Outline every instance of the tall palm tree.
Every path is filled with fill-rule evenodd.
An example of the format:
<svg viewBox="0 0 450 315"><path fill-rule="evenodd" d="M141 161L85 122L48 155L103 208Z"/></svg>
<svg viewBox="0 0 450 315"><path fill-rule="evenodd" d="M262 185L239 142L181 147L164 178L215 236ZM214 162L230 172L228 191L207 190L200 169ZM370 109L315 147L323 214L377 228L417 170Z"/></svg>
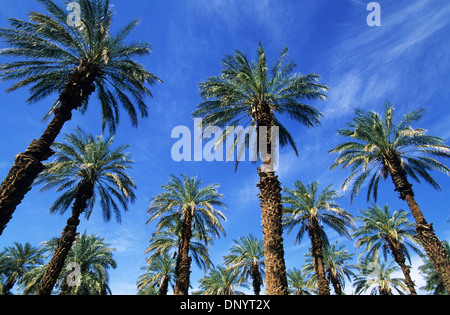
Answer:
<svg viewBox="0 0 450 315"><path fill-rule="evenodd" d="M190 245L194 229L198 229L201 236L201 240L206 240L208 233L218 238L224 231L221 222L226 217L215 207L226 208L226 205L222 201L223 195L218 192L219 184L213 184L205 187L201 187L203 182L195 177L191 178L185 175L181 175L181 178L174 176L170 177L168 184L162 186L164 192L153 198L148 212L150 216L150 222L159 219L158 226L158 232L170 222L174 220L181 220L181 226L182 236L177 255L176 271L176 285L174 291L174 295L188 295L190 283L191 263L192 259L189 255L191 247Z"/></svg>
<svg viewBox="0 0 450 315"><path fill-rule="evenodd" d="M11 291L16 283L19 281L34 268L43 263L43 253L39 248L35 247L28 243L24 245L19 243L14 243L14 246L7 247L3 253L1 262L3 266L0 267L0 270L6 275L6 280L2 290L5 295L12 295Z"/></svg>
<svg viewBox="0 0 450 315"><path fill-rule="evenodd" d="M309 285L310 281L309 280L301 270L295 268L293 269L288 271L287 274L288 282L290 290L291 291L293 295L311 295L313 288Z"/></svg>
<svg viewBox="0 0 450 315"><path fill-rule="evenodd" d="M396 290L398 294L403 295L403 292L408 290L404 283L403 279L399 278L393 278L392 274L396 272L400 268L393 266L393 262L389 263L385 260L381 263L379 259L374 262L367 260L357 266L360 270L360 274L354 279L353 285L355 288L355 294L361 294L370 291L370 295L376 295L377 293L381 295L393 295L392 289Z"/></svg>
<svg viewBox="0 0 450 315"><path fill-rule="evenodd" d="M234 269L238 270L248 281L248 277L251 277L253 281L253 289L255 295L260 295L261 287L263 283L264 267L264 245L263 241L259 241L255 236L251 235L249 236L242 237L238 240L235 240L230 250L230 254L224 257L224 261L228 268Z"/></svg>
<svg viewBox="0 0 450 315"><path fill-rule="evenodd" d="M323 227L324 224L337 232L342 236L350 237L347 227L353 225L353 219L351 215L337 204L338 193L329 186L320 192L318 182L309 183L306 187L300 180L294 183L294 189L284 188L285 196L283 196L283 201L285 205L283 224L289 233L296 227L300 227L296 237L296 243L301 241L306 230L308 232L311 242L311 254L314 260L314 269L317 276L319 295L330 295L329 280L326 278L323 251L323 246L328 244L328 239Z"/></svg>
<svg viewBox="0 0 450 315"><path fill-rule="evenodd" d="M137 285L139 291L144 293L150 290L148 288L158 287L158 295L166 296L168 293L169 286L172 282L172 280L175 276L175 266L176 260L166 253L157 257L150 262L145 273L141 275Z"/></svg>
<svg viewBox="0 0 450 315"><path fill-rule="evenodd" d="M352 270L355 266L348 264L348 262L354 254L349 253L347 249L343 246L338 246L338 241L333 244L329 244L328 246L323 246L324 267L326 276L333 286L334 291L336 295L344 295L343 289L345 289L345 278L347 278L350 282L355 275ZM303 270L309 274L314 273L314 259L309 253L306 253L306 263ZM316 274L313 274L311 278L311 282L317 282L317 278Z"/></svg>
<svg viewBox="0 0 450 315"><path fill-rule="evenodd" d="M265 250L266 276L266 293L270 295L287 295L288 292L282 233L282 216L281 185L273 167L276 158L272 144L276 142L276 134L272 135L272 127L278 127L279 133L279 142L281 146L291 145L298 155L297 149L293 138L279 120L283 115L309 127L313 127L319 125L322 115L318 109L304 103L305 100L312 101L326 98L327 87L319 83L319 76L315 74L303 75L293 72L296 66L293 62L284 64L288 51L287 47L282 53L280 58L269 71L265 52L260 42L257 52L258 58L254 61L249 61L243 52L238 51L232 56L227 56L222 63L223 68L221 76L209 78L206 82L200 84L201 96L204 100L197 108L192 116L203 118L202 122L205 127L216 126L226 130L218 142L222 142L230 136L228 126L252 127L257 132L258 143L264 142L259 147L260 156L264 165L257 170L260 177L259 183ZM231 140L234 145L230 154L234 155L234 150L240 141L234 139L234 134ZM250 145L247 137L244 142L247 147Z"/></svg>
<svg viewBox="0 0 450 315"><path fill-rule="evenodd" d="M364 246L365 248L361 255L367 252L369 259L375 260L381 248L386 259L386 251L389 249L396 263L400 266L405 277L405 282L411 294L416 295L417 293L410 275L410 267L406 265L406 258L411 262L410 256L407 248L409 248L420 254L420 250L415 245L415 232L414 225L410 223L404 210L400 210L393 213L390 212L390 207L386 205L382 208L375 204L366 210L361 210L363 216L358 219L364 224L360 227L355 229L354 238L356 238L355 246L358 247Z"/></svg>
<svg viewBox="0 0 450 315"><path fill-rule="evenodd" d="M420 182L420 177L436 189L440 189L439 184L428 174L432 170L437 170L450 175L450 169L434 158L450 158L450 147L445 145L443 139L428 135L425 129L415 129L410 125L419 120L423 115L424 110L416 110L406 114L399 122L394 122L394 108L387 102L384 112L384 116L372 111L368 113L357 109L353 121L348 124L349 129L339 129L339 135L351 138L350 142L338 146L330 152L340 154L336 161L332 166L332 170L338 167L351 167L352 174L345 181L343 187L345 189L352 185L351 194L352 201L358 193L363 183L370 178L367 199L369 200L372 192L376 203L377 191L380 179L386 179L390 176L401 199L407 202L415 220L417 236L443 282L446 289L450 292L450 260L442 244L434 232L433 226L427 222L415 199L413 189L408 177Z"/></svg>
<svg viewBox="0 0 450 315"><path fill-rule="evenodd" d="M204 295L222 295L226 296L237 295L244 295L243 292L238 290L239 287L248 288L247 284L245 283L245 279L241 273L236 269L226 268L219 266L210 272L208 276L206 276L200 280L200 293Z"/></svg>
<svg viewBox="0 0 450 315"><path fill-rule="evenodd" d="M29 86L31 95L28 101L34 103L54 93L59 93L58 101L49 109L48 117L53 113L54 117L40 138L32 142L26 151L16 156L14 165L0 187L0 236L3 232L15 210L31 187L33 182L44 167L41 163L54 155L51 146L61 131L64 124L70 120L74 111L86 112L90 97L96 90L103 118L103 128L108 125L113 132L119 122L119 109L120 105L128 113L134 126L138 123L138 112L145 118L148 114L145 98L152 95L147 87L160 80L132 58L150 54L150 44L143 42L126 43L125 39L138 24L139 20L133 20L114 35L110 33L113 14L109 0L79 0L81 20L79 26L71 26L67 23L69 11L50 0L38 0L47 10L46 14L35 12L29 14L29 22L16 19L9 19L10 28L0 28L0 36L10 47L0 50L0 55L18 57L18 61L0 65L0 80L19 80L7 91L14 91L19 88Z"/></svg>
<svg viewBox="0 0 450 315"><path fill-rule="evenodd" d="M50 209L51 213L59 212L63 214L71 207L72 215L63 231L57 247L42 280L41 286L39 290L39 295L50 295L63 267L67 256L76 238L77 228L80 223L80 216L84 213L89 220L98 196L100 199L100 205L105 221L109 221L113 213L118 223L121 219L121 208L126 212L128 208L128 202L135 202L134 190L136 187L132 179L126 172L133 162L129 154L124 152L129 146L123 146L113 149L114 136L105 139L101 136L95 137L86 133L78 127L74 133L65 136L65 143L56 143L53 147L56 151L56 160L47 164L44 172L40 174L36 184L44 183L43 191L55 188L57 192L62 192L61 196L53 203Z"/></svg>
<svg viewBox="0 0 450 315"><path fill-rule="evenodd" d="M145 252L145 254L151 254L147 261L150 265L154 259L158 259L161 255L170 254L171 256L176 258L179 253L178 251L181 247L182 243L182 230L181 217L174 217L172 221L166 223L162 229L152 234L148 247ZM206 235L200 230L198 225L193 229L190 244L190 255L193 259L199 268L205 271L209 269L213 264L209 256L209 251L208 247L213 244L213 235L209 231L207 227L206 231Z"/></svg>

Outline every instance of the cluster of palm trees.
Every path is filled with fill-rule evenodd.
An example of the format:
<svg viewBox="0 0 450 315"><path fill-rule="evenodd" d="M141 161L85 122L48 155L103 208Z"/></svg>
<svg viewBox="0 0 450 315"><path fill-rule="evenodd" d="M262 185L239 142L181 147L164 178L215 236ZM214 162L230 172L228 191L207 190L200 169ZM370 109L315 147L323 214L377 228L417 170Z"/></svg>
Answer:
<svg viewBox="0 0 450 315"><path fill-rule="evenodd" d="M63 271L58 278L53 294L66 295L102 295L111 294L109 283L108 269L117 269L117 264L113 257L113 253L114 249L101 238L96 235L88 235L84 233L78 236L67 257L67 261L64 265ZM28 243L24 244L16 243L12 246L5 248L0 254L0 295L11 295L20 292L25 295L33 295L37 293L44 274L48 267L48 263L47 259L54 251L58 244L58 240L56 238L42 244L39 248ZM69 277L71 281L65 281Z"/></svg>
<svg viewBox="0 0 450 315"><path fill-rule="evenodd" d="M300 269L294 268L287 271L288 293L294 295L330 295L332 287L335 295L345 295L346 284L351 283L354 288L353 294L370 294L391 295L395 293L417 295L416 285L410 274L411 250L424 259L425 263L420 269L428 285L421 289L437 294L445 294L445 289L431 262L427 260L421 249L414 226L408 219L409 214L403 210L393 212L388 205L381 207L375 204L368 208L361 210L361 216L354 217L336 204L337 192L328 187L321 191L317 182L305 185L299 181L295 183L295 189L284 189L287 193L284 197L283 228L289 233L296 229L296 244L300 243L306 231L312 244L305 256L304 265ZM189 253L195 260L199 268L205 271L205 276L199 280L198 289L192 295L243 295L245 290L259 296L264 282L265 272L264 242L251 235L234 240L228 255L224 256L222 265L214 266L209 257L209 248L212 244L211 237L206 237L202 243L199 230L194 228L192 234ZM171 287L174 293L179 280L177 275L180 247L184 241L180 232L183 227L180 220L182 214L178 213L175 220L164 217L160 222L166 221L168 225L162 234L157 232L152 235L146 254L151 254L146 267L137 284L140 295L168 295ZM331 245L326 235L331 229L355 241L355 249L363 248L355 264L354 258L356 254L352 253L337 241ZM183 186L179 186L178 194L183 197L189 195ZM445 244L447 254L450 253L449 242ZM188 287L192 288L188 270ZM166 206L172 203L174 199L165 201ZM404 277L393 277L401 272ZM194 218L192 226L198 226Z"/></svg>
<svg viewBox="0 0 450 315"><path fill-rule="evenodd" d="M133 162L125 147L111 148L114 138L88 135L79 128L65 137L65 143L54 143L64 125L75 111L86 112L92 96L97 95L102 113L102 125L114 134L119 121L120 107L128 113L134 126L138 125L138 112L143 118L148 115L146 97L151 97L149 86L162 81L132 58L149 55L149 43L126 43L125 39L137 24L137 20L130 22L115 35L110 32L113 14L109 0L80 0L80 25L67 25L67 11L50 0L38 0L48 13L30 12L28 21L9 19L10 28L0 28L0 36L10 47L0 50L0 55L18 57L19 61L0 65L0 80L16 80L9 91L28 86L31 94L28 102L33 103L57 92L59 96L46 117L54 117L40 138L33 141L25 152L19 154L0 188L0 236L17 208L33 184L44 184L43 190L54 189L62 194L51 207L51 211L65 213L70 207L72 214L58 241L51 260L42 277L37 294L51 295L77 236L77 228L82 214L89 218L96 202L100 204L105 220L110 220L113 214L119 222L121 210L126 211L129 203L135 200L135 184L127 173ZM222 73L200 84L200 94L203 100L193 113L193 117L203 119L203 127L255 126L258 139L264 140L268 154L261 157L262 166L258 170L263 235L264 271L266 295L288 295L289 283L300 278L296 271L288 277L284 256L283 226L290 231L299 225L298 240L307 232L311 242L311 257L319 294L329 294L331 282L336 292L342 291L337 269L326 270L327 240L323 225L330 226L341 235L349 237L348 226L353 225L353 217L336 204L337 193L330 187L320 191L317 183L306 185L298 181L293 189L283 189L273 167L272 126L279 126L279 142L281 146L289 145L299 154L294 140L282 122L284 116L310 128L319 125L323 116L318 109L305 103L327 99L328 87L322 84L318 74L302 75L294 72L296 64L286 61L288 50L283 50L279 59L270 68L261 42L257 50L257 59L251 62L241 50L222 59ZM394 121L394 108L387 103L383 114L358 110L348 128L339 130L339 135L351 139L329 152L339 154L332 169L350 167L351 173L342 187L350 190L353 201L365 181L369 183L368 200L373 196L376 202L380 179L391 178L401 199L407 202L415 221L415 235L426 253L446 291L450 293L450 261L444 245L437 237L416 201L410 180L424 180L437 189L441 188L429 173L434 169L449 175L450 169L435 158L450 158L450 149L441 138L428 135L425 129L414 129L411 125L424 115L422 110L412 111L398 121ZM213 264L205 257L214 239L224 234L221 222L226 219L220 210L226 208L217 185L202 186L202 180L184 175L180 178L172 176L161 194L154 198L149 210L150 221L157 221L157 230L153 236L155 243L150 245L149 269L140 286L142 290L150 290L154 277L153 264L159 264L169 271L172 264L169 253L173 254L175 282L174 294L188 295L192 258L203 268L208 268ZM263 281L254 265L241 269L217 268L201 283L204 292L227 293L233 291L231 287L222 292L209 286L214 279L241 282L242 275L252 275L255 294ZM388 236L384 243L404 272L407 288L414 294L413 282L409 277L409 267L405 265L404 248L395 236ZM158 277L160 292L167 292L172 277ZM226 259L228 265L238 266L240 262ZM230 136L224 131L219 142ZM376 251L368 254L373 259L379 255ZM44 164L54 154L55 161ZM368 238L361 245L374 242Z"/></svg>

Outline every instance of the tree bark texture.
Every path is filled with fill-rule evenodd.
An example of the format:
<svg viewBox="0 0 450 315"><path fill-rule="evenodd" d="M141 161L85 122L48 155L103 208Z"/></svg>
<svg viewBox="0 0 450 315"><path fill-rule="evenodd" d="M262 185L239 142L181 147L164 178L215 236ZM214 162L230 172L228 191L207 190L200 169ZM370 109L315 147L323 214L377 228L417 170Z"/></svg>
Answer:
<svg viewBox="0 0 450 315"><path fill-rule="evenodd" d="M401 199L406 201L411 211L416 222L416 230L417 236L431 261L437 273L441 279L447 292L450 292L450 259L444 248L443 243L439 240L434 231L433 224L429 224L426 220L420 208L414 198L414 193L412 189L412 185L408 181L406 172L403 168L400 161L397 157L388 157L387 159L389 163L389 170L392 180Z"/></svg>
<svg viewBox="0 0 450 315"><path fill-rule="evenodd" d="M189 293L191 266L192 259L189 255L190 245L190 241L192 237L192 223L193 219L191 209L185 212L183 222L182 241L181 245L181 249L178 254L177 258L176 269L176 283L174 291L174 295L188 295Z"/></svg>
<svg viewBox="0 0 450 315"><path fill-rule="evenodd" d="M322 250L323 242L320 236L320 229L319 224L316 219L309 219L309 227L308 231L311 241L311 252L313 259L314 263L314 267L317 278L318 287L319 295L330 295L330 291L329 282L326 276L325 271L325 267L323 254Z"/></svg>

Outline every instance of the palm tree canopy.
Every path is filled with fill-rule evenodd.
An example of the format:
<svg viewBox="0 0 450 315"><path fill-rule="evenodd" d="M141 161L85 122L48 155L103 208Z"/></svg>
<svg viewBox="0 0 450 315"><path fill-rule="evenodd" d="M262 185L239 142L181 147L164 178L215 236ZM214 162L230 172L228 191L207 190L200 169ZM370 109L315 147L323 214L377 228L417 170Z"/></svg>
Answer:
<svg viewBox="0 0 450 315"><path fill-rule="evenodd" d="M283 115L295 120L309 127L319 125L322 115L318 109L304 103L305 100L311 101L326 98L327 87L319 83L320 77L316 74L303 75L293 72L297 65L291 62L285 63L289 49L284 49L275 65L269 70L265 52L260 42L257 52L258 58L254 61L249 61L243 52L237 50L234 55L226 57L222 62L223 69L221 76L209 78L206 82L200 84L201 96L204 101L199 104L192 116L203 118L203 125L208 126L217 126L223 128L230 126L258 126L257 117L259 117L262 105L269 106L271 112L277 115L273 117L272 126L279 126L280 146L290 144L298 155L295 142L290 134L280 121L278 115ZM219 141L224 141L228 135L226 130Z"/></svg>
<svg viewBox="0 0 450 315"><path fill-rule="evenodd" d="M248 290L248 286L245 282L244 283L245 279L239 271L231 268L225 268L220 266L210 272L208 276L206 276L200 280L200 286L201 292L205 295L243 295L243 293L237 289L240 287L247 288Z"/></svg>
<svg viewBox="0 0 450 315"><path fill-rule="evenodd" d="M344 290L345 287L345 278L347 278L350 282L355 275L353 271L354 265L347 263L353 258L354 254L350 253L344 246L339 246L337 241L333 244L329 244L329 246L323 246L322 251L324 259L324 266L325 272L328 276L332 275L339 283ZM318 286L317 285L317 275L314 270L314 260L311 254L311 250L305 253L306 258L305 263L303 270L309 277L309 284L314 287Z"/></svg>
<svg viewBox="0 0 450 315"><path fill-rule="evenodd" d="M144 294L150 291L154 287L160 287L162 282L167 281L169 285L170 285L175 277L175 268L176 260L167 253L165 253L152 260L148 266L145 273L140 276L137 286L140 293Z"/></svg>
<svg viewBox="0 0 450 315"><path fill-rule="evenodd" d="M216 184L212 184L202 188L203 181L193 177L189 177L185 175L178 177L171 175L167 185L162 186L164 192L156 196L152 201L148 212L150 216L149 222L159 218L158 227L158 232L168 224L175 220L179 220L188 212L193 218L193 222L192 231L198 230L200 241L209 242L210 236L220 237L220 233L225 234L221 221L226 219L222 212L216 209L216 207L226 209L226 205L221 200L225 197L217 191L220 185Z"/></svg>
<svg viewBox="0 0 450 315"><path fill-rule="evenodd" d="M358 295L369 291L371 295L381 294L380 290L391 293L392 289L396 290L398 294L403 295L408 290L402 278L394 278L393 274L397 272L400 268L387 261L380 262L380 260L373 262L369 260L365 260L363 263L357 266L361 273L354 279L353 285L355 288L355 293Z"/></svg>
<svg viewBox="0 0 450 315"><path fill-rule="evenodd" d="M160 80L132 58L139 56L144 56L150 54L150 44L143 42L126 43L125 39L138 24L140 20L134 20L127 24L115 36L110 33L113 14L109 0L79 0L81 19L79 25L73 26L68 22L68 11L51 0L38 0L47 10L46 14L35 12L29 13L29 22L16 19L9 19L10 28L0 28L0 36L10 47L0 50L0 55L17 57L22 60L0 65L0 77L2 81L11 80L19 80L7 91L13 91L21 87L30 86L31 95L27 101L34 103L54 93L60 92L64 87L70 75L77 67L89 65L92 70L91 75L95 76L94 83L101 106L104 128L107 124L113 132L119 121L119 104L123 107L130 117L132 122L136 127L138 120L137 109L144 118L148 115L148 109L144 101L146 96L153 96L147 86ZM87 98L81 108L82 113L86 111L88 101ZM59 100L50 110L48 115L60 104Z"/></svg>
<svg viewBox="0 0 450 315"><path fill-rule="evenodd" d="M333 229L341 235L350 238L350 235L347 226L352 226L353 222L352 215L340 207L336 202L339 193L331 188L333 186L329 186L320 192L319 187L319 183L315 182L311 183L306 186L300 180L294 183L295 189L284 188L283 204L285 204L283 220L283 224L290 234L294 227L301 226L296 237L296 243L301 242L305 232L308 231L311 220L315 220L324 224ZM321 237L325 245L329 243L325 232L321 228Z"/></svg>
<svg viewBox="0 0 450 315"><path fill-rule="evenodd" d="M80 280L80 285L67 288L65 293L69 295L101 295L112 294L109 285L109 269L117 269L117 263L113 257L113 253L115 249L105 242L105 238L101 238L96 235L90 235L84 233L78 236L66 259L66 265L58 280L58 285L60 289L69 274L75 272L69 265L77 264L81 275ZM46 264L33 269L21 282L24 287L24 294L36 294L47 266ZM51 254L56 248L58 244L58 238L54 238L44 243L43 250Z"/></svg>
<svg viewBox="0 0 450 315"><path fill-rule="evenodd" d="M95 137L86 133L78 127L74 133L68 134L64 137L65 143L57 143L52 147L56 152L54 161L46 164L46 169L39 176L35 184L45 183L41 190L44 191L55 188L57 192L63 192L61 196L54 202L50 209L51 213L65 213L74 200L77 187L82 183L88 183L94 187L94 196L90 199L86 212L86 217L90 219L96 200L96 196L100 196L100 204L105 221L109 221L113 212L118 223L121 221L121 207L124 211L128 211L128 202L134 202L136 198L134 191L136 187L131 177L126 173L134 162L129 153L124 152L130 146L123 146L113 149L114 135L107 138L100 136Z"/></svg>
<svg viewBox="0 0 450 315"><path fill-rule="evenodd" d="M309 278L300 270L296 268L292 268L294 269L288 271L287 274L288 282L290 290L291 293L295 295L311 295L311 292L314 291L314 287L310 284Z"/></svg>
<svg viewBox="0 0 450 315"><path fill-rule="evenodd" d="M364 246L365 248L360 257L366 253L371 260L376 260L380 249L381 249L385 257L391 243L400 245L400 249L405 256L411 261L407 248L412 249L419 254L422 252L416 247L417 242L415 238L415 226L408 219L409 213L403 210L396 211L392 214L388 205L386 205L382 208L375 204L365 210L361 210L362 216L357 218L364 224L360 227L356 228L353 237L356 239L355 246L358 247Z"/></svg>
<svg viewBox="0 0 450 315"><path fill-rule="evenodd" d="M230 254L225 256L224 259L225 264L230 268L239 270L243 275L247 278L252 275L252 271L255 267L259 271L261 275L264 275L264 243L261 239L259 242L256 237L252 235L242 237L238 240L234 240L232 246L230 250Z"/></svg>
<svg viewBox="0 0 450 315"><path fill-rule="evenodd" d="M147 261L150 265L154 259L158 259L162 255L170 254L175 258L181 245L182 235L182 226L180 217L174 217L173 221L167 223L160 231L153 233L148 247L145 252L145 254L151 254ZM207 232L206 238L199 229L197 224L197 228L192 231L192 237L190 243L190 255L196 263L199 268L205 270L205 271L214 265L209 257L209 251L208 247L213 244L211 233Z"/></svg>
<svg viewBox="0 0 450 315"><path fill-rule="evenodd" d="M351 196L352 202L365 181L370 178L367 200L370 201L372 191L376 202L378 187L380 179L386 179L389 174L389 159L395 159L400 161L408 176L420 183L420 177L436 189L440 189L439 185L430 175L430 170L437 170L449 175L450 169L434 158L450 158L450 147L444 144L444 139L428 135L425 129L414 129L411 124L418 121L423 115L424 109L416 110L405 114L399 122L394 122L394 107L389 103L385 104L384 116L373 111L367 112L357 109L352 122L348 124L348 128L339 130L339 135L350 138L351 141L340 145L333 149L330 153L340 153L331 169L351 167L351 174L344 182L343 189L351 188Z"/></svg>

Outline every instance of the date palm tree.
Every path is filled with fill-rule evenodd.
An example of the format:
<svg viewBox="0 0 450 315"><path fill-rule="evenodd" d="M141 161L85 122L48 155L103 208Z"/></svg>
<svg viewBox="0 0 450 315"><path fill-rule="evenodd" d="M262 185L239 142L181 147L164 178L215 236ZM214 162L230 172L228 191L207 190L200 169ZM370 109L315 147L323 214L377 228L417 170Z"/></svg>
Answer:
<svg viewBox="0 0 450 315"><path fill-rule="evenodd" d="M3 287L3 295L12 295L11 290L13 289L14 285L21 281L30 271L44 262L42 251L39 248L35 247L28 243L24 245L19 243L14 243L14 246L10 246L5 249L2 256L0 270L5 276L6 280Z"/></svg>
<svg viewBox="0 0 450 315"><path fill-rule="evenodd" d="M407 217L407 213L403 210L401 210L391 213L388 205L385 205L383 209L375 204L366 210L360 210L363 216L358 218L364 225L355 229L354 237L356 240L355 247L366 247L361 255L367 253L369 259L375 260L381 248L385 257L389 249L396 263L400 266L405 277L405 282L411 294L416 295L415 287L410 275L410 267L406 265L406 258L411 262L410 256L408 251L408 247L421 255L420 251L415 244L415 232L414 225L410 223Z"/></svg>
<svg viewBox="0 0 450 315"><path fill-rule="evenodd" d="M253 283L253 290L255 295L260 295L261 287L263 283L264 267L264 245L263 241L259 241L255 236L252 235L243 237L238 240L235 240L230 250L230 254L224 257L224 261L228 268L235 269L239 271L247 280L251 276Z"/></svg>
<svg viewBox="0 0 450 315"><path fill-rule="evenodd" d="M306 276L302 271L296 268L292 268L294 269L288 271L287 274L288 282L290 290L294 296L295 295L311 295L313 290L314 290L310 283L309 279Z"/></svg>
<svg viewBox="0 0 450 315"><path fill-rule="evenodd" d="M10 28L0 28L0 35L9 47L0 50L0 55L16 57L20 60L0 65L0 81L17 80L8 92L24 87L30 87L30 96L27 102L34 103L54 93L60 94L57 101L50 109L47 116L55 116L39 139L32 142L26 151L16 156L14 165L0 187L0 236L16 209L32 186L33 181L45 167L41 164L53 155L51 147L66 122L70 120L74 111L86 112L91 97L96 90L103 119L103 127L109 126L113 132L119 122L120 106L128 113L134 126L138 124L138 112L143 118L149 114L144 99L152 94L147 87L160 80L132 58L150 54L150 44L143 42L126 43L125 39L140 21L132 20L115 35L110 32L113 14L109 0L77 0L80 7L80 23L75 26L68 22L68 11L51 0L37 0L46 8L46 13L30 12L28 21L9 19Z"/></svg>
<svg viewBox="0 0 450 315"><path fill-rule="evenodd" d="M339 130L339 135L350 138L350 142L339 145L330 152L340 154L336 161L332 166L332 169L350 167L352 172L343 185L344 190L351 186L351 200L355 198L364 182L369 179L369 187L367 197L369 201L372 193L376 203L379 180L391 177L400 199L406 201L415 219L417 236L443 282L446 289L450 292L450 260L441 242L434 232L433 226L427 222L416 200L409 177L419 182L421 178L435 189L440 189L439 185L428 172L432 170L437 170L450 175L450 169L434 158L450 158L450 147L445 145L443 139L428 135L425 129L415 129L410 125L419 120L423 115L423 109L413 111L407 114L398 122L394 122L394 109L391 104L387 103L384 112L384 116L373 111L369 112L357 110L352 122L348 124L348 128Z"/></svg>
<svg viewBox="0 0 450 315"><path fill-rule="evenodd" d="M237 269L227 268L219 266L210 272L208 276L203 277L200 281L200 289L199 294L208 295L221 295L225 296L238 295L244 295L243 292L238 290L239 287L248 288L248 286L245 282L245 278Z"/></svg>
<svg viewBox="0 0 450 315"><path fill-rule="evenodd" d="M71 207L72 215L67 222L52 258L42 280L38 295L50 295L63 267L67 256L76 238L77 228L80 223L80 216L84 213L87 219L90 218L98 197L105 221L110 221L113 213L118 223L121 221L121 209L127 211L129 202L134 202L136 197L134 193L135 185L133 179L125 172L130 169L133 162L129 154L125 152L128 146L121 146L117 148L112 148L114 141L114 135L104 139L102 136L95 137L86 133L78 127L74 133L65 136L65 143L56 143L53 147L57 153L55 161L48 163L44 172L40 174L36 184L43 183L42 191L53 189L63 194L51 205L50 212L63 214Z"/></svg>
<svg viewBox="0 0 450 315"><path fill-rule="evenodd" d="M332 285L336 295L343 295L345 287L345 279L346 277L350 282L355 275L353 271L354 266L347 263L354 254L349 253L347 249L343 246L338 246L338 241L333 244L329 244L328 246L323 246L324 270L327 278ZM317 277L314 271L314 260L310 253L305 253L307 257L305 261L306 263L303 270L309 274L313 274L311 277L311 282L317 282Z"/></svg>
<svg viewBox="0 0 450 315"><path fill-rule="evenodd" d="M402 295L408 290L404 283L404 280L400 278L395 278L391 275L398 271L399 267L393 266L393 262L389 263L386 261L380 262L380 258L374 262L366 260L357 266L360 270L359 275L354 279L353 285L355 288L355 294L361 294L369 291L371 295L393 295L393 288L398 294Z"/></svg>
<svg viewBox="0 0 450 315"><path fill-rule="evenodd" d="M347 227L352 226L353 222L353 217L336 203L339 194L329 186L320 192L318 182L309 183L306 187L300 180L294 183L294 189L284 188L285 194L282 199L285 205L283 223L289 234L294 228L299 227L296 237L296 243L300 243L307 230L311 243L311 254L314 260L314 268L317 278L319 295L330 295L329 280L326 278L323 251L323 246L329 244L328 239L323 226L326 225L337 232L342 236L351 237Z"/></svg>
<svg viewBox="0 0 450 315"><path fill-rule="evenodd" d="M152 234L148 247L145 252L145 254L151 254L147 261L150 265L154 259L158 259L162 255L169 254L176 259L182 244L182 223L180 217L174 217L172 221L168 222L164 225L163 229ZM206 230L206 235L201 232L205 230L199 229L197 224L196 229L193 229L190 244L190 255L198 267L203 270L206 271L213 266L213 264L209 256L209 248L213 243L213 234L209 232L208 227Z"/></svg>
<svg viewBox="0 0 450 315"><path fill-rule="evenodd" d="M149 264L147 268L145 273L141 275L137 286L139 291L144 293L150 290L148 288L158 287L158 295L165 296L168 294L169 285L171 285L172 281L175 277L175 266L176 260L167 253L165 253L153 259Z"/></svg>
<svg viewBox="0 0 450 315"><path fill-rule="evenodd" d="M219 139L218 144L226 140L234 144L228 156L234 156L234 150L238 146L238 157L245 146L249 147L248 136L242 141L230 137L230 126L250 127L255 130L259 140L257 145L263 164L258 170L260 178L259 184L265 249L266 279L266 293L270 295L287 295L288 292L282 233L282 216L281 185L276 175L274 166L278 157L275 154L276 134L272 134L272 127L277 127L279 131L279 142L281 146L291 145L298 154L293 137L281 123L281 116L285 116L309 127L313 127L319 125L322 115L318 109L304 103L306 101L321 100L326 98L327 87L319 83L320 77L316 74L303 75L293 72L296 66L293 62L284 63L288 53L288 49L283 50L279 59L270 70L265 52L260 42L257 52L258 58L254 61L249 61L243 52L238 51L232 56L227 56L222 63L223 68L221 76L211 77L205 82L200 84L201 96L204 101L194 110L193 117L203 118L202 123L205 127L217 126L225 130ZM243 142L244 146L239 147L239 143Z"/></svg>
<svg viewBox="0 0 450 315"><path fill-rule="evenodd" d="M148 212L150 216L150 222L159 219L157 232L164 228L170 222L176 220L181 221L181 244L178 249L176 267L175 271L176 275L176 285L174 291L174 295L188 295L190 283L191 263L193 259L189 256L191 248L190 245L194 230L198 229L200 233L202 241L206 240L208 234L216 237L220 237L220 233L225 234L221 221L227 219L216 207L225 209L226 205L221 201L224 197L218 192L219 184L213 184L205 187L201 187L203 182L195 177L189 177L181 174L181 178L174 176L170 177L168 184L162 186L164 192L153 198Z"/></svg>
<svg viewBox="0 0 450 315"><path fill-rule="evenodd" d="M109 244L105 243L105 239L101 238L96 235L90 235L83 233L77 237L67 257L66 262L57 282L55 293L59 293L59 295L103 295L112 294L109 285L109 276L108 269L117 269L117 264L113 256L114 249ZM44 274L48 265L44 264L34 269L25 276L21 282L24 287L24 294L29 295L33 295L37 293ZM43 251L52 254L58 245L58 239L55 238L44 243ZM69 285L70 281L74 285ZM75 270L72 266L76 266Z"/></svg>

